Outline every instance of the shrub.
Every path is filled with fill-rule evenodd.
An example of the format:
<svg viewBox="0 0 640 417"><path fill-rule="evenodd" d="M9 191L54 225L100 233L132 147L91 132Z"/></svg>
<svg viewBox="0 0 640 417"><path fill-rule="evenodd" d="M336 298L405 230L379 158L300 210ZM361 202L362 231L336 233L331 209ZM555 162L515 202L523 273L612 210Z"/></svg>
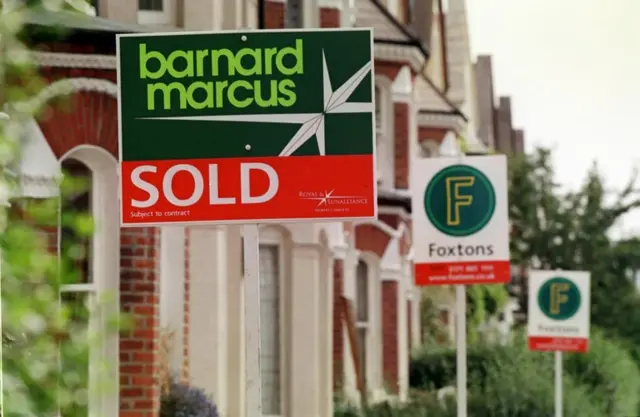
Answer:
<svg viewBox="0 0 640 417"><path fill-rule="evenodd" d="M455 417L455 407L443 407L431 396L423 396L416 398L404 404L396 404L388 402L384 402L372 405L366 410L360 410L355 407L343 404L336 405L334 413L334 417Z"/></svg>
<svg viewBox="0 0 640 417"><path fill-rule="evenodd" d="M193 387L188 384L176 381L172 381L167 390L161 395L160 417L219 417L216 406L203 390Z"/></svg>
<svg viewBox="0 0 640 417"><path fill-rule="evenodd" d="M610 339L606 339L601 331L596 330L592 332L590 340L590 351L586 354L576 354L564 355L564 370L578 382L584 386L590 397L595 399L601 404L606 415L617 416L628 416L635 415L640 404L640 372L631 354L618 343Z"/></svg>
<svg viewBox="0 0 640 417"><path fill-rule="evenodd" d="M468 357L469 380L473 382L469 394L469 414L475 417L529 417L553 415L554 380L553 353L529 352L521 336L511 346L474 346L469 348ZM590 350L587 354L566 354L564 362L564 394L565 416L616 416L635 415L640 401L640 373L629 353L617 342L605 339L599 331L593 331ZM455 350L440 350L432 352L421 352L412 359L410 377L411 386L415 389L438 389L455 384L456 369Z"/></svg>

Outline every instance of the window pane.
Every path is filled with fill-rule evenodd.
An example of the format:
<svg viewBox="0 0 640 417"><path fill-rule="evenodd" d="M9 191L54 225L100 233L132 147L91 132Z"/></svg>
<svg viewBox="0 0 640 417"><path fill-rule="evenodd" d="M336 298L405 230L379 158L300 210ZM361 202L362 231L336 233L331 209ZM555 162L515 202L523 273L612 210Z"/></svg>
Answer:
<svg viewBox="0 0 640 417"><path fill-rule="evenodd" d="M366 263L360 260L357 267L356 278L356 320L359 322L367 322L369 314L368 313L369 306L368 305L368 295L369 291L368 286L368 267Z"/></svg>
<svg viewBox="0 0 640 417"><path fill-rule="evenodd" d="M362 377L365 384L365 393L366 391L366 383L367 379L366 364L367 360L366 359L366 344L367 328L358 328L357 330L358 348L358 352L359 366Z"/></svg>
<svg viewBox="0 0 640 417"><path fill-rule="evenodd" d="M139 0L138 2L138 6L139 10L148 11L163 11L163 1L165 0Z"/></svg>
<svg viewBox="0 0 640 417"><path fill-rule="evenodd" d="M62 408L61 413L63 417L89 416L89 395L88 391L89 385L89 347L86 342L89 320L89 314L88 304L91 293L81 292L63 292L61 296L62 303L69 309L70 317L70 325L68 337L60 342L61 380L61 386L73 395L74 401L69 405Z"/></svg>
<svg viewBox="0 0 640 417"><path fill-rule="evenodd" d="M375 88L375 109L376 125L376 129L379 130L381 129L381 105L380 101L381 95L381 91L380 89L377 85Z"/></svg>
<svg viewBox="0 0 640 417"><path fill-rule="evenodd" d="M261 363L262 403L264 414L269 415L279 415L281 411L281 373L280 350L280 284L279 247L271 245L261 245L259 251L260 272L261 316Z"/></svg>
<svg viewBox="0 0 640 417"><path fill-rule="evenodd" d="M92 177L90 169L82 163L76 160L70 159L65 159L62 164L63 173L82 183L82 187L78 192L64 196L64 201L62 201L62 212L63 224L61 230L61 249L65 255L65 259L75 259L75 265L73 277L64 276L71 281L66 283L87 283L92 282L91 249L91 239L85 236L79 235L76 230L70 227L65 219L67 215L72 216L75 214L91 214L92 208L91 202L92 198L91 181Z"/></svg>

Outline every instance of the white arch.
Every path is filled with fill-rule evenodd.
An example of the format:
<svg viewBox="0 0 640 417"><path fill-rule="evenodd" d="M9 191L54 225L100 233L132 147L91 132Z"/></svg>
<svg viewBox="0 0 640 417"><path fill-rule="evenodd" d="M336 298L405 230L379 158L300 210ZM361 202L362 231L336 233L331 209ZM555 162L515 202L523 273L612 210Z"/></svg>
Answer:
<svg viewBox="0 0 640 417"><path fill-rule="evenodd" d="M99 327L100 335L104 336L96 352L92 354L92 364L103 368L107 372L98 374L106 380L118 384L119 378L119 340L117 331L108 328L108 322L120 312L119 293L120 269L120 232L118 199L114 198L118 193L117 161L108 151L93 145L78 145L67 152L59 159L60 164L67 159L73 158L85 164L92 171L92 215L96 222L96 228L92 237L92 261L95 290L99 304L96 323ZM98 414L109 417L118 416L119 390L117 385L116 389L99 391L90 407ZM89 371L95 375L97 371Z"/></svg>
<svg viewBox="0 0 640 417"><path fill-rule="evenodd" d="M51 99L59 96L68 95L74 92L83 91L90 91L102 93L117 99L118 91L117 85L111 81L99 78L77 77L58 80L50 84L39 92L37 95L25 101L13 104L16 110L28 113L32 113L38 110Z"/></svg>

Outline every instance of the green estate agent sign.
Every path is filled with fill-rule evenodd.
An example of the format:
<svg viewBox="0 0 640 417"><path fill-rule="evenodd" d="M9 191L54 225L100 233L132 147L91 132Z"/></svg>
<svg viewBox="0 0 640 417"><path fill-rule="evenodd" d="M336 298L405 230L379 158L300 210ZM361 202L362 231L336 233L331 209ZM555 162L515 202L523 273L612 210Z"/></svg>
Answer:
<svg viewBox="0 0 640 417"><path fill-rule="evenodd" d="M313 30L122 35L118 36L121 177L122 185L122 224L131 224L235 222L373 218L376 214L372 30L367 29Z"/></svg>

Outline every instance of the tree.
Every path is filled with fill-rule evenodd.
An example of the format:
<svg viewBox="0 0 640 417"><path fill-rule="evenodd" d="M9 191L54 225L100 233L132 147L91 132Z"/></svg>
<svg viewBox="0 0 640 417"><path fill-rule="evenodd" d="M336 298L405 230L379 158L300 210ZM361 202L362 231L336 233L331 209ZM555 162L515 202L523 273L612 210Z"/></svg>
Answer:
<svg viewBox="0 0 640 417"><path fill-rule="evenodd" d="M610 230L623 216L640 206L640 199L636 192L636 174L632 176L623 189L614 195L611 203L596 164L588 171L582 186L574 192L562 193L554 177L550 150L540 148L530 155L512 157L509 162L509 189L510 217L512 229L511 254L513 263L537 269L587 270L591 272L592 282L592 323L619 335L640 337L640 324L629 323L629 316L640 310L640 300L630 273L632 268L640 265L640 240L636 238L617 242L610 237ZM526 307L527 295L525 290L519 303Z"/></svg>

